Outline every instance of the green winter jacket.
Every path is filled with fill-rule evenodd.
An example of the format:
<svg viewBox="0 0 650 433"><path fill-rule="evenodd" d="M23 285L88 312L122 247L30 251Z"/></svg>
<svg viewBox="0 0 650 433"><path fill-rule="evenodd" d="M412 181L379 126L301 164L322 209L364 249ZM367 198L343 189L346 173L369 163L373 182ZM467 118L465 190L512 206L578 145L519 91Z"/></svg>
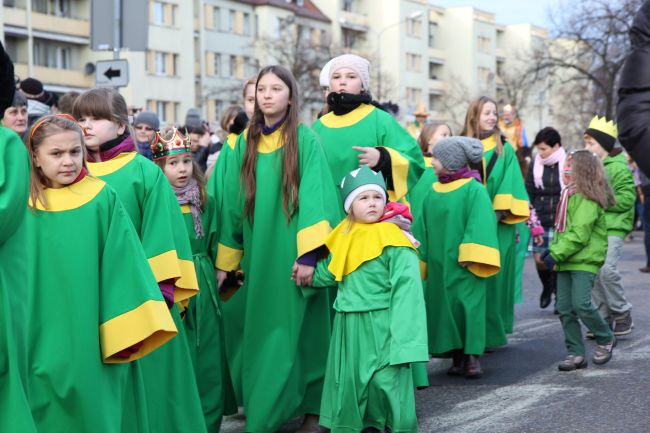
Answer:
<svg viewBox="0 0 650 433"><path fill-rule="evenodd" d="M616 204L606 210L607 235L623 238L632 230L634 217L634 208L636 197L636 190L632 174L628 168L625 155L621 153L613 157L607 156L603 161L605 169L607 175L611 186L615 194Z"/></svg>
<svg viewBox="0 0 650 433"><path fill-rule="evenodd" d="M577 192L569 198L567 213L566 231L562 232L556 232L550 247L551 257L555 260L558 271L585 271L597 274L606 257L608 243L605 212L598 203L587 198Z"/></svg>

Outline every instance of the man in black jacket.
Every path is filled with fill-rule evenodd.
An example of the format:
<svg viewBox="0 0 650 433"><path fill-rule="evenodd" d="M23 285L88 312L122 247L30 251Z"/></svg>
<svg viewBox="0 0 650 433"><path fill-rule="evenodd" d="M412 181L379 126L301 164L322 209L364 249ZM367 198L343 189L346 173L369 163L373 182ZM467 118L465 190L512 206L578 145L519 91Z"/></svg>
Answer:
<svg viewBox="0 0 650 433"><path fill-rule="evenodd" d="M638 166L646 175L650 175L650 0L647 0L636 15L630 32L631 50L622 69L619 85L619 98L617 110L619 141L636 162Z"/></svg>

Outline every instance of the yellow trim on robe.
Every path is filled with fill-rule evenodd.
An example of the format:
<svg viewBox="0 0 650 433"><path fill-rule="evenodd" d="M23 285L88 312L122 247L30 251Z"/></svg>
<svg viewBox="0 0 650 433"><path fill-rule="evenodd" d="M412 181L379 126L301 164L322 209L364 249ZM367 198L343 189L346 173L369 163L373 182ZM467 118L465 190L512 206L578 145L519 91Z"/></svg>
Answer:
<svg viewBox="0 0 650 433"><path fill-rule="evenodd" d="M228 271L233 271L238 269L241 260L243 255L243 250L239 250L231 248L219 243L218 248L216 263L215 267L221 270Z"/></svg>
<svg viewBox="0 0 650 433"><path fill-rule="evenodd" d="M191 213L191 209L189 204L182 204L184 205L180 205L181 212L184 214L188 214Z"/></svg>
<svg viewBox="0 0 650 433"><path fill-rule="evenodd" d="M164 301L154 300L148 300L136 308L111 319L100 325L99 329L102 358L105 363L123 363L136 360L150 353L175 336L178 331ZM140 342L144 342L138 351L134 353L128 358L110 358L116 354Z"/></svg>
<svg viewBox="0 0 650 433"><path fill-rule="evenodd" d="M305 228L304 228L297 233L297 257L300 257L306 253L310 252L323 245L327 236L333 231L328 221L324 221L324 220Z"/></svg>
<svg viewBox="0 0 650 433"><path fill-rule="evenodd" d="M283 147L282 136L282 132L285 126L282 126L272 133L267 135L263 134L260 134L259 141L257 148L259 153L271 153Z"/></svg>
<svg viewBox="0 0 650 433"><path fill-rule="evenodd" d="M396 224L385 222L380 222L368 224L353 223L350 228L350 223L346 218L335 228L327 239L326 244L331 253L331 260L327 268L334 276L336 281L341 281L343 277L353 272L364 263L380 256L386 246L396 246L407 247L416 249Z"/></svg>
<svg viewBox="0 0 650 433"><path fill-rule="evenodd" d="M179 258L178 262L182 276L175 281L174 302L176 303L184 301L197 294L199 290L198 279L197 281L196 269L192 260L184 260Z"/></svg>
<svg viewBox="0 0 650 433"><path fill-rule="evenodd" d="M420 270L421 280L426 280L428 275L428 267L427 263L421 260L419 262L419 266Z"/></svg>
<svg viewBox="0 0 650 433"><path fill-rule="evenodd" d="M157 282L164 281L170 279L178 279L182 275L176 250L171 250L148 259L148 261L153 272Z"/></svg>
<svg viewBox="0 0 650 433"><path fill-rule="evenodd" d="M372 112L375 108L374 106L367 104L361 104L358 108L346 114L338 116L331 112L321 117L320 120L323 125L329 128L340 128L352 126L362 120Z"/></svg>
<svg viewBox="0 0 650 433"><path fill-rule="evenodd" d="M468 262L472 263L466 268L476 276L485 278L497 274L500 268L500 253L498 249L493 248L483 245L472 243L464 243L459 246L459 255L458 262Z"/></svg>
<svg viewBox="0 0 650 433"><path fill-rule="evenodd" d="M88 162L87 165L89 173L94 176L104 176L112 173L117 171L133 160L137 156L138 152L125 152L112 159L108 161L100 162L96 163Z"/></svg>
<svg viewBox="0 0 650 433"><path fill-rule="evenodd" d="M238 136L237 134L231 133L227 136L226 140L226 144L231 148L229 149L234 149L235 147Z"/></svg>
<svg viewBox="0 0 650 433"><path fill-rule="evenodd" d="M483 152L487 152L495 148L497 144L496 141L494 134L482 140L481 141L483 145Z"/></svg>
<svg viewBox="0 0 650 433"><path fill-rule="evenodd" d="M510 194L496 194L493 200L493 209L496 211L506 211L510 213L502 220L500 222L508 224L516 224L525 221L530 217L530 213L528 201L516 199Z"/></svg>
<svg viewBox="0 0 650 433"><path fill-rule="evenodd" d="M471 181L474 178L463 178L447 183L435 182L433 185L433 189L437 192L442 193L446 193L454 191L458 189Z"/></svg>
<svg viewBox="0 0 650 433"><path fill-rule="evenodd" d="M408 187L407 179L408 181L409 162L397 151L389 147L383 147L389 153L391 160L391 164L393 185L393 189L395 194L393 200L398 200L407 195Z"/></svg>
<svg viewBox="0 0 650 433"><path fill-rule="evenodd" d="M434 158L427 156L423 156L425 163L425 168L432 167L432 159Z"/></svg>
<svg viewBox="0 0 650 433"><path fill-rule="evenodd" d="M56 212L69 210L78 208L89 202L99 194L106 184L104 181L90 176L86 176L80 181L62 188L48 188L44 190L44 198L47 205L47 210L38 199L35 207L30 198L29 206L34 207L39 210Z"/></svg>

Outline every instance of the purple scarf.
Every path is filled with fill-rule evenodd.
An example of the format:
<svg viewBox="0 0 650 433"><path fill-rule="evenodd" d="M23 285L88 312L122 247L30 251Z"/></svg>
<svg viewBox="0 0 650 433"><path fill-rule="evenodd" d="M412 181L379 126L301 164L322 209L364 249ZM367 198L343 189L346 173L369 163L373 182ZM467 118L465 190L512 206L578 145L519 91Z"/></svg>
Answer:
<svg viewBox="0 0 650 433"><path fill-rule="evenodd" d="M135 143L130 134L126 133L100 146L100 154L99 161L95 161L95 160L88 151L87 154L87 160L91 162L102 162L110 160L114 158L122 153L136 151Z"/></svg>
<svg viewBox="0 0 650 433"><path fill-rule="evenodd" d="M200 189L196 179L191 178L187 185L181 188L172 187L176 195L179 205L189 204L194 223L194 227L197 239L203 238L204 234L201 218L202 211L201 208L201 198Z"/></svg>
<svg viewBox="0 0 650 433"><path fill-rule="evenodd" d="M473 178L477 180L482 183L481 175L476 170L472 170L466 167L464 167L455 171L442 174L438 177L439 182L444 184L452 182L460 179L469 178Z"/></svg>

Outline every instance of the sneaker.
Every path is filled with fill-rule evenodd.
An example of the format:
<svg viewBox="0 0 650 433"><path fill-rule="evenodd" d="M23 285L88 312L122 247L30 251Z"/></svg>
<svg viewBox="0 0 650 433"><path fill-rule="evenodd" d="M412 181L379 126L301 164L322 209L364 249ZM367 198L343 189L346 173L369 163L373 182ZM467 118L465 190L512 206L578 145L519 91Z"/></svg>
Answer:
<svg viewBox="0 0 650 433"><path fill-rule="evenodd" d="M634 325L633 324L630 311L628 311L622 316L614 320L614 324L613 331L616 336L621 336L630 334Z"/></svg>
<svg viewBox="0 0 650 433"><path fill-rule="evenodd" d="M611 359L614 346L616 345L616 338L614 337L608 344L604 345L596 345L592 358L593 363L597 365L601 365L607 363Z"/></svg>
<svg viewBox="0 0 650 433"><path fill-rule="evenodd" d="M568 355L565 359L558 364L558 370L563 371L573 371L573 370L586 368L588 364L586 359L584 356Z"/></svg>

